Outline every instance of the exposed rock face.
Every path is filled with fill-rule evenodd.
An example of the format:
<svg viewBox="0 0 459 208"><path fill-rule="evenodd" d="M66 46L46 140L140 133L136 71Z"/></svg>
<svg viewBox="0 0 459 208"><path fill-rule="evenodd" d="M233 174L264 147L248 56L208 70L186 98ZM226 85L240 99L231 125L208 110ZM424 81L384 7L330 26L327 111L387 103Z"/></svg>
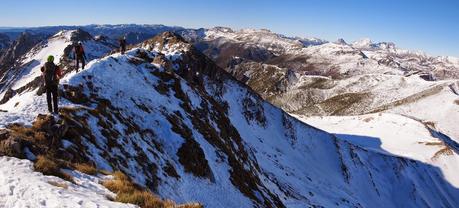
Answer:
<svg viewBox="0 0 459 208"><path fill-rule="evenodd" d="M17 124L12 124L7 127L9 128L0 130L0 156L11 156L21 158L27 158L31 157L31 154L40 155L46 154L51 151L60 155L65 155L67 154L59 150L60 140L64 137L69 127L64 120L58 122L51 116L39 115L31 127L27 127Z"/></svg>
<svg viewBox="0 0 459 208"><path fill-rule="evenodd" d="M0 103L5 103L12 95L16 93L16 92L7 86L10 78L10 75L19 69L24 55L29 52L32 48L45 39L44 35L35 35L25 32L24 32L7 48L3 50L3 53L0 53L0 93L1 91L5 92L4 96L0 99Z"/></svg>
<svg viewBox="0 0 459 208"><path fill-rule="evenodd" d="M3 74L5 70L9 67L12 67L17 60L23 55L31 50L36 44L45 39L45 37L41 35L35 35L30 33L24 32L18 38L18 39L13 42L10 47L7 48L4 53L0 58L0 71L1 69L0 74Z"/></svg>
<svg viewBox="0 0 459 208"><path fill-rule="evenodd" d="M0 58L4 52L5 48L7 48L10 44L10 39L6 34L0 33Z"/></svg>
<svg viewBox="0 0 459 208"><path fill-rule="evenodd" d="M108 44L104 38L97 40L93 37L87 32L79 28L71 33L69 38L69 42L72 42L64 50L64 59L73 56L74 50L74 46L79 42L93 41L97 41L101 43L106 43ZM54 36L61 36L65 35L65 32L67 31L62 31L56 35ZM88 50L93 50L92 48ZM87 50L89 49L84 49Z"/></svg>
<svg viewBox="0 0 459 208"><path fill-rule="evenodd" d="M0 131L0 156L12 156L22 158L24 157L23 148L24 145L24 141L16 137L13 137L9 131L4 129L3 129L1 130Z"/></svg>
<svg viewBox="0 0 459 208"><path fill-rule="evenodd" d="M71 33L71 35L70 40L74 42L83 41L81 42L86 41L93 40L94 38L87 32L81 29L77 29L76 31Z"/></svg>
<svg viewBox="0 0 459 208"><path fill-rule="evenodd" d="M344 39L340 38L336 41L335 42L336 44L347 45L347 43Z"/></svg>

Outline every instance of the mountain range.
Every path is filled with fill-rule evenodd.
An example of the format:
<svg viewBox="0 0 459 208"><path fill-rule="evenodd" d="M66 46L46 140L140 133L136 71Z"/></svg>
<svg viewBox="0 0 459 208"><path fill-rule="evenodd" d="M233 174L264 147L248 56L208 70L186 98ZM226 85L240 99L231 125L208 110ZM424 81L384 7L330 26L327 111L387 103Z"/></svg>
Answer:
<svg viewBox="0 0 459 208"><path fill-rule="evenodd" d="M229 28L191 29L158 25L90 25L11 29L0 29L0 52L0 207L148 207L143 203L123 199L105 183L121 173L139 189L175 204L171 207L459 207L459 139L458 58L436 57L397 48L392 42L374 43L367 39L351 43L341 40L331 42L315 38L288 37L265 30L245 29L236 31ZM46 61L48 55L53 55L64 73L60 83L60 116L48 116L40 68ZM84 70L75 69L72 51L73 44L79 40L83 43L89 63ZM117 39L126 36L130 46L124 55L117 51ZM40 168L44 158L59 167L51 173ZM78 168L83 164L97 169L96 173Z"/></svg>

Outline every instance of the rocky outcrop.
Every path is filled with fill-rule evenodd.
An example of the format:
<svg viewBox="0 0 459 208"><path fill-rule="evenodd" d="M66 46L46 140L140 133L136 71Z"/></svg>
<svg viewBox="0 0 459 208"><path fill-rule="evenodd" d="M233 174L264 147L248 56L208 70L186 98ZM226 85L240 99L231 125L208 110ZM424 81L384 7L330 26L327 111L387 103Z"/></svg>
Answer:
<svg viewBox="0 0 459 208"><path fill-rule="evenodd" d="M9 67L15 66L14 65L14 63L17 62L20 57L31 50L36 44L45 39L45 36L41 35L37 35L26 32L23 32L18 38L18 39L13 42L8 49L6 49L4 53L0 58L0 74L4 73L5 70Z"/></svg>
<svg viewBox="0 0 459 208"><path fill-rule="evenodd" d="M10 44L11 41L10 40L9 36L5 35L7 34L0 33L0 58L4 52L5 48L7 48Z"/></svg>
<svg viewBox="0 0 459 208"><path fill-rule="evenodd" d="M31 127L26 127L19 124L10 124L7 129L0 130L0 156L8 156L22 158L26 158L34 160L35 155L42 155L53 153L57 153L63 137L66 134L69 127L65 121L66 120L57 120L51 116L43 115L39 115Z"/></svg>

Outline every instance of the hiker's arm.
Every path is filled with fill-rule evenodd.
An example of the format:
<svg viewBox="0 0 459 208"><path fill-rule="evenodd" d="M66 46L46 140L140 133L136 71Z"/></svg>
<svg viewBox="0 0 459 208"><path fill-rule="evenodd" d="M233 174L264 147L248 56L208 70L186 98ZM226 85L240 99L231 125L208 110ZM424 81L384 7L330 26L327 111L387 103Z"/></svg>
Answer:
<svg viewBox="0 0 459 208"><path fill-rule="evenodd" d="M57 67L56 74L56 75L58 78L58 79L62 78L62 72L60 67Z"/></svg>

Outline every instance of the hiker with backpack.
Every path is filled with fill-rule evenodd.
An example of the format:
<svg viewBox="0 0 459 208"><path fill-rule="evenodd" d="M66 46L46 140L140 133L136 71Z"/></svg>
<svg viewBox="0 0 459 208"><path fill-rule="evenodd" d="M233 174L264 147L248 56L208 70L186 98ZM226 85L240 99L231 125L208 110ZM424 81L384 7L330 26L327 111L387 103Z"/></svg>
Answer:
<svg viewBox="0 0 459 208"><path fill-rule="evenodd" d="M76 60L76 70L78 71L80 61L82 64L82 69L84 69L85 65L85 59L87 59L83 46L81 41L79 41L74 47L75 56Z"/></svg>
<svg viewBox="0 0 459 208"><path fill-rule="evenodd" d="M124 54L126 50L126 39L127 38L123 37L119 39L120 50L121 54Z"/></svg>
<svg viewBox="0 0 459 208"><path fill-rule="evenodd" d="M47 62L41 68L41 70L43 74L46 91L48 109L50 113L58 114L58 89L59 79L61 78L62 74L60 68L54 64L54 56L50 55L51 56L48 56Z"/></svg>

